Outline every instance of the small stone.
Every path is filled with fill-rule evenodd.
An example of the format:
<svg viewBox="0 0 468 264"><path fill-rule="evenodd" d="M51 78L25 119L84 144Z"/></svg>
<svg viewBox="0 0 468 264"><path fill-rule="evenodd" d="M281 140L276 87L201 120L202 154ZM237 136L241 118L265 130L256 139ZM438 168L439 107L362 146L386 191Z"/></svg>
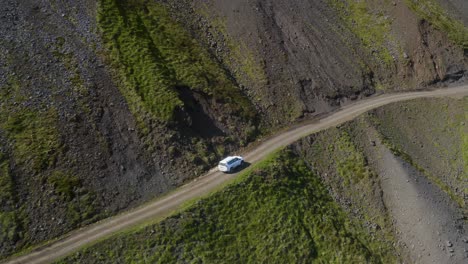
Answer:
<svg viewBox="0 0 468 264"><path fill-rule="evenodd" d="M453 245L450 241L446 241L446 246L448 247L452 247Z"/></svg>

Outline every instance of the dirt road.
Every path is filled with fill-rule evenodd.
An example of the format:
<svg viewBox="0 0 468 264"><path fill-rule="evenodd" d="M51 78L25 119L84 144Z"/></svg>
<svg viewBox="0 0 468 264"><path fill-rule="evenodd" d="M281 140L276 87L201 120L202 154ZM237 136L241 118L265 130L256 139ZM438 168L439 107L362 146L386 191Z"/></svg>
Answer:
<svg viewBox="0 0 468 264"><path fill-rule="evenodd" d="M8 260L6 263L48 263L69 254L83 246L122 230L135 226L155 218L163 218L167 216L186 202L204 195L236 177L239 173L231 174L223 174L214 170L181 187L166 196L137 208L94 224L72 232L62 239L34 250L25 255ZM344 107L340 110L324 118L313 123L305 124L283 132L266 140L247 153L243 153L246 161L253 164L259 161L275 150L288 145L302 137L318 131L334 126L352 119L369 110L389 103L424 97L453 96L468 96L468 85L453 88L426 92L417 92L383 95L359 101L354 104Z"/></svg>

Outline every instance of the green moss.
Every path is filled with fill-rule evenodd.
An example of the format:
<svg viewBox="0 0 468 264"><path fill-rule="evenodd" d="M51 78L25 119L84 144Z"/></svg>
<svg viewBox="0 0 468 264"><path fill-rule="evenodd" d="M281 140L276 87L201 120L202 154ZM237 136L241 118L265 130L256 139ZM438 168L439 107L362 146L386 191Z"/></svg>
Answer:
<svg viewBox="0 0 468 264"><path fill-rule="evenodd" d="M79 262L100 262L104 263L127 262L172 263L180 262L201 263L300 263L304 262L331 263L369 263L391 262L395 259L386 248L374 240L356 224L352 222L328 194L327 190L316 175L311 172L304 162L290 152L284 151L252 170L240 180L215 194L194 204L185 211L165 220L159 224L148 226L137 231L112 237L65 259L60 263Z"/></svg>
<svg viewBox="0 0 468 264"><path fill-rule="evenodd" d="M57 156L60 145L59 134L56 128L57 117L57 112L52 108L45 112L35 111L23 109L10 112L7 116L0 117L0 128L7 132L7 136L14 141L14 157L17 164L26 166L37 172L44 170L53 164Z"/></svg>
<svg viewBox="0 0 468 264"><path fill-rule="evenodd" d="M236 75L236 78L246 81L246 78L255 85L259 85L261 86L266 85L267 81L266 72L265 74L264 66L255 55L253 50L248 47L242 40L231 37L228 32L226 19L217 15L210 7L205 4L195 10L202 16L210 22L211 27L209 29L213 36L222 35L222 39L218 41L224 41L230 52L224 54L220 54L224 63L237 70L232 73Z"/></svg>
<svg viewBox="0 0 468 264"><path fill-rule="evenodd" d="M385 90L385 86L381 83L376 83L375 88L376 91L383 91Z"/></svg>
<svg viewBox="0 0 468 264"><path fill-rule="evenodd" d="M97 214L95 203L95 194L85 189L80 179L76 176L66 171L57 170L52 172L47 181L52 187L56 196L51 197L52 200L56 200L57 196L61 203L66 204L66 219L73 225L86 224L94 221L99 218L103 218L104 214Z"/></svg>
<svg viewBox="0 0 468 264"><path fill-rule="evenodd" d="M0 241L14 241L18 239L19 237L20 227L16 212L14 211L3 211L1 212L0 213Z"/></svg>
<svg viewBox="0 0 468 264"><path fill-rule="evenodd" d="M81 182L80 181L76 176L70 175L61 171L54 171L48 178L48 183L52 185L56 193L66 200L70 200L74 198L74 189L81 186Z"/></svg>
<svg viewBox="0 0 468 264"><path fill-rule="evenodd" d="M207 51L202 48L180 25L173 21L166 9L162 5L143 1L126 1L102 0L100 3L98 20L114 66L118 69L123 83L120 88L135 115L141 115L141 111L149 112L158 120L167 121L172 119L175 109L183 106L184 102L179 98L177 87L188 87L193 90L202 92L209 96L219 99L232 109L245 118L252 118L254 113L248 100L242 96L223 71L211 58Z"/></svg>
<svg viewBox="0 0 468 264"><path fill-rule="evenodd" d="M352 141L348 133L343 131L335 144L342 158L337 161L337 170L340 176L345 179L345 184L356 183L357 181L366 180L371 176L371 172L367 164L366 160L362 152L358 151Z"/></svg>
<svg viewBox="0 0 468 264"><path fill-rule="evenodd" d="M389 50L386 46L387 42L391 39L390 30L391 32L391 21L381 12L375 13L370 10L365 0L358 1L352 0L328 0L332 7L336 9L341 18L345 21L347 28L357 36L361 41L364 47L370 52L375 52L376 56L387 65L392 65L394 60Z"/></svg>
<svg viewBox="0 0 468 264"><path fill-rule="evenodd" d="M468 49L468 28L464 26L462 22L455 19L451 16L434 0L405 0L405 2L412 11L416 13L419 17L428 21L438 29L446 33L450 39L452 41L466 50Z"/></svg>
<svg viewBox="0 0 468 264"><path fill-rule="evenodd" d="M16 193L15 192L14 183L11 175L7 157L4 154L0 153L0 244L6 242L17 241L22 235L22 222L18 214L21 209L15 208Z"/></svg>
<svg viewBox="0 0 468 264"><path fill-rule="evenodd" d="M253 82L258 85L266 85L267 81L267 78L264 70L264 66L260 64L256 58L251 50L242 42L236 42L227 35L225 36L228 40L228 45L232 53L233 58L243 73Z"/></svg>
<svg viewBox="0 0 468 264"><path fill-rule="evenodd" d="M14 195L14 186L9 169L8 161L3 159L1 152L0 155L0 206L9 205L11 206L13 201Z"/></svg>
<svg viewBox="0 0 468 264"><path fill-rule="evenodd" d="M84 225L92 223L101 218L105 217L105 213L98 214L95 204L94 199L95 201L95 195L91 193L87 192L82 194L78 197L71 203L67 204L66 216L69 221L74 225Z"/></svg>

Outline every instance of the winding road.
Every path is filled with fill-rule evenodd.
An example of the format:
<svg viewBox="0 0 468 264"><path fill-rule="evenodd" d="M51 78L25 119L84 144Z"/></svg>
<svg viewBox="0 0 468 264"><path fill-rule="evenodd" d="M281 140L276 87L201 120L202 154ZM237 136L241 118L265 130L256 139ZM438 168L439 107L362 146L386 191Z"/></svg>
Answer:
<svg viewBox="0 0 468 264"><path fill-rule="evenodd" d="M155 219L162 219L168 216L187 202L201 197L215 190L235 178L239 173L224 174L212 169L206 174L162 197L139 207L83 228L73 231L62 238L49 244L37 248L22 256L17 256L6 261L5 263L30 263L35 264L52 262L71 253L88 244L109 236L115 233ZM282 132L267 139L243 154L246 161L253 165L277 149L284 147L305 136L327 128L332 127L353 119L363 113L370 110L390 103L425 97L437 97L452 96L457 97L468 96L468 85L431 91L423 91L381 95L365 99L343 107L339 110L328 116L314 122L303 124Z"/></svg>

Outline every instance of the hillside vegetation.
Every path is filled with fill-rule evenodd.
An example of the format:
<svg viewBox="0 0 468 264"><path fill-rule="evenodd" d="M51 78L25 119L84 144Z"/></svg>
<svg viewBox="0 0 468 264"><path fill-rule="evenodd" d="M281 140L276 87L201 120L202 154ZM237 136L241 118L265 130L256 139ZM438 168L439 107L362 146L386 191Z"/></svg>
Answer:
<svg viewBox="0 0 468 264"><path fill-rule="evenodd" d="M440 30L446 33L451 40L456 44L461 46L464 50L468 50L468 28L464 26L462 22L457 20L453 18L438 4L436 0L405 0L405 2L417 15L423 19L427 20Z"/></svg>
<svg viewBox="0 0 468 264"><path fill-rule="evenodd" d="M145 1L129 1L101 0L98 12L98 21L102 31L105 44L109 50L113 65L119 70L123 84L119 87L129 103L132 110L136 116L144 114L141 110L151 113L158 119L164 121L173 120L176 108L181 108L185 105L179 95L179 89L183 87L211 96L218 100L226 102L226 107L231 108L246 119L253 118L254 112L247 99L240 94L221 67L211 58L209 53L198 44L183 27L174 21L164 6L157 3Z"/></svg>
<svg viewBox="0 0 468 264"><path fill-rule="evenodd" d="M167 263L183 262L200 263L266 262L271 263L309 262L330 263L356 262L387 263L395 260L391 246L370 237L360 224L351 220L335 201L329 196L327 189L318 176L312 172L303 160L288 150L284 150L264 161L240 180L221 191L197 202L184 211L154 225L150 225L133 232L125 233L99 243L64 259L60 263L78 262L85 263L99 262L106 263L144 262Z"/></svg>
<svg viewBox="0 0 468 264"><path fill-rule="evenodd" d="M400 218L387 208L389 191L382 182L389 176L378 165L380 148L388 149L401 159L401 166L415 167L415 184L426 179L453 199L441 201L429 196L427 203L448 203L455 213L461 209L456 206L458 192L465 192L455 186L466 181L466 172L462 171L466 163L465 128L467 99L448 99L421 99L387 105L376 109L338 127L328 129L306 137L248 169L232 184L206 198L191 203L183 210L162 221L116 235L83 249L59 262L103 263L122 263L133 261L165 263L188 262L202 263L209 262L263 262L280 263L301 262L338 263L392 263L402 261L416 261L419 257L410 251L408 242L394 225ZM463 228L459 219L454 217L451 232ZM427 148L425 152L419 151L421 147Z"/></svg>

